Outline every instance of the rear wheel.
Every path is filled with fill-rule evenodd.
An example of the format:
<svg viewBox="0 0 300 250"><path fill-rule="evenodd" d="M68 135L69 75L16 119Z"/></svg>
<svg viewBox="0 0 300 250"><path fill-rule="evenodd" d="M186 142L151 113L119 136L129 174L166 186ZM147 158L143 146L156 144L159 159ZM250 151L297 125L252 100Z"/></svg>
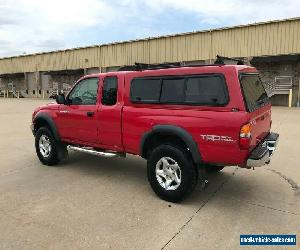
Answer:
<svg viewBox="0 0 300 250"><path fill-rule="evenodd" d="M197 169L191 158L186 150L180 148L173 145L161 145L157 147L150 153L147 164L148 166L148 179L152 188L157 195L161 198L168 201L174 202L178 202L184 199L189 194L193 191L197 183L198 178L198 174Z"/></svg>
<svg viewBox="0 0 300 250"><path fill-rule="evenodd" d="M50 166L58 164L62 156L66 154L66 148L61 143L56 141L51 132L48 128L44 127L40 127L36 133L35 140L35 146L37 155L39 159L44 165L48 165Z"/></svg>

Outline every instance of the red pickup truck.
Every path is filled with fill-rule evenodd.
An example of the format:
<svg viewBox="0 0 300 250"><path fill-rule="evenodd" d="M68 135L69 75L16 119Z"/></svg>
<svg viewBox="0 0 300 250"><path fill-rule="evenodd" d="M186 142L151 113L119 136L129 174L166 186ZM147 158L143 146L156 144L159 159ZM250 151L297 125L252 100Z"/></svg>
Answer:
<svg viewBox="0 0 300 250"><path fill-rule="evenodd" d="M208 171L220 171L225 166L239 166L245 168L259 167L269 163L278 141L278 134L270 132L271 124L271 104L255 68L243 65L207 65L203 66L154 65L136 64L136 66L124 68L116 72L102 73L84 76L75 84L67 96L61 95L56 96L56 102L39 107L33 112L31 129L35 137L35 144L37 156L43 164L54 165L67 156L68 149L103 156L125 156L127 152L147 159L147 169L148 179L155 193L163 199L176 202L186 197L194 188L203 171L198 171L204 168Z"/></svg>

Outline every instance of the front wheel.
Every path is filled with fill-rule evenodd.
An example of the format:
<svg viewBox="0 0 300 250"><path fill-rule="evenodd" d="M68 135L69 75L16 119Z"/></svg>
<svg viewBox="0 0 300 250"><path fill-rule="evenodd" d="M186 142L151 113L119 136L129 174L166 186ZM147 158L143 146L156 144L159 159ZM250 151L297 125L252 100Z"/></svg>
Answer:
<svg viewBox="0 0 300 250"><path fill-rule="evenodd" d="M61 157L60 156L61 152L63 149L59 142L56 141L51 132L48 128L44 127L40 127L36 133L35 140L35 146L37 155L40 161L45 165L51 166L55 165L59 163Z"/></svg>
<svg viewBox="0 0 300 250"><path fill-rule="evenodd" d="M160 145L152 151L148 159L147 165L148 171L148 179L152 188L157 195L161 198L168 201L174 202L178 202L184 199L189 194L193 191L197 183L198 178L198 174L197 169L190 156L185 150L175 146L171 145Z"/></svg>

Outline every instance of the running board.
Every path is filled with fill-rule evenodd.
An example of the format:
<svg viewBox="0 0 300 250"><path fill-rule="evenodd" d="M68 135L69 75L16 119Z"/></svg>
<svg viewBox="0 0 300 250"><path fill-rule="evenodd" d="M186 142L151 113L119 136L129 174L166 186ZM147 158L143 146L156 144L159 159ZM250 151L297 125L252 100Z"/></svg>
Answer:
<svg viewBox="0 0 300 250"><path fill-rule="evenodd" d="M115 156L125 157L125 154L120 153L108 152L98 151L91 148L78 147L76 146L68 145L67 148L69 150L81 152L90 154L98 156L111 157L117 157Z"/></svg>

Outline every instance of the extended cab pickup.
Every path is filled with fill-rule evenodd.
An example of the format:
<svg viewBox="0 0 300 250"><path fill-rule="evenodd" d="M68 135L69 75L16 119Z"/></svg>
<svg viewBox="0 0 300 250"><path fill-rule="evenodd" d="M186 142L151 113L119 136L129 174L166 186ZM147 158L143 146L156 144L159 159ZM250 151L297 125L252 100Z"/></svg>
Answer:
<svg viewBox="0 0 300 250"><path fill-rule="evenodd" d="M269 163L278 141L278 134L270 132L271 126L271 104L255 68L243 65L206 65L189 67L168 66L162 67L138 67L116 72L102 73L85 76L77 81L67 96L61 95L56 96L56 102L36 108L32 116L32 130L35 137L35 144L37 156L44 165L55 165L66 156L69 149L104 156L123 156L127 153L141 156L147 160L147 169L148 179L155 193L160 197L169 201L180 201L193 190L204 167L208 171L220 171L223 167L236 165L245 168L258 167Z"/></svg>

